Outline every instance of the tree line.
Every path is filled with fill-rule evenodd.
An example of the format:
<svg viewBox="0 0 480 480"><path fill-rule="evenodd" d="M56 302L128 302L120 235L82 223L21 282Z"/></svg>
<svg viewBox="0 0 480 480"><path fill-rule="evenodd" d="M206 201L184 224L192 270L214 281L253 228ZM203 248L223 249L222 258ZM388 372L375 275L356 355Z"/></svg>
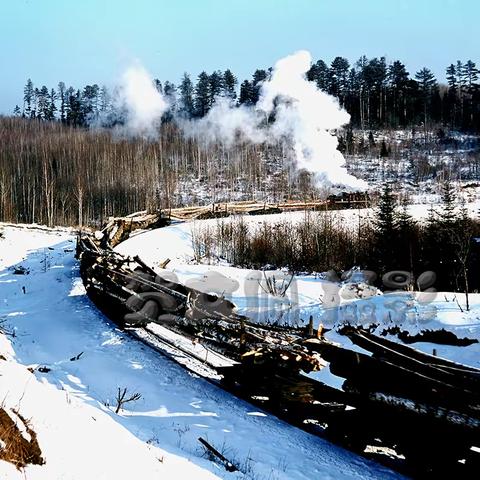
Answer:
<svg viewBox="0 0 480 480"><path fill-rule="evenodd" d="M321 59L313 63L307 74L307 79L313 82L322 90L338 98L339 102L351 115L351 127L364 129L397 128L423 124L425 128L432 124L441 124L449 128L476 132L480 130L480 99L479 70L473 60L457 61L446 68L446 84L439 83L430 69L425 67L411 75L404 64L398 60L388 63L385 57L368 59L365 55L352 65L345 57L338 56L329 65ZM121 112L112 100L115 94L105 87L94 84L77 89L60 81L57 88L37 87L29 79L24 88L23 107L16 106L14 112L16 116L46 120L57 120L69 125L86 126L101 117L107 126L121 120ZM178 85L168 81L154 80L155 86L169 101L171 107L163 121L170 121L177 116L189 118L205 116L212 107L219 96L230 98L236 105L255 105L259 99L261 83L271 75L271 69L256 69L251 78L243 80L239 85L238 79L230 69L209 73L202 71L194 82L188 73L184 74Z"/></svg>

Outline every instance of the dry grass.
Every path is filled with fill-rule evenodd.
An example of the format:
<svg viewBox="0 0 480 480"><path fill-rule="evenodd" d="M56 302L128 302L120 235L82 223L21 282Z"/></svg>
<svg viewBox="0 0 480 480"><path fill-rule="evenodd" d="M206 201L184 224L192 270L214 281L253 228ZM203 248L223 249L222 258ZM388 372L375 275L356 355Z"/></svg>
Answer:
<svg viewBox="0 0 480 480"><path fill-rule="evenodd" d="M224 221L220 219L215 225L197 226L192 230L192 245L197 261L209 261L221 257L236 266L260 269L287 268L292 272L340 270L348 269L353 265L367 264L368 256L372 248L373 232L371 225L364 221L359 232L347 227L331 212L305 212L305 218L296 223L283 220L274 222L266 222L254 228L241 216ZM273 278L269 285L266 279L262 283L262 288L272 290L276 296L282 296L285 285L273 285Z"/></svg>
<svg viewBox="0 0 480 480"><path fill-rule="evenodd" d="M0 448L0 459L13 464L19 469L26 467L28 464L41 465L45 463L40 447L38 443L36 434L30 426L29 422L17 411L12 410L12 416L7 413L5 407L0 408L0 444L2 448ZM28 435L22 435L22 431L11 416L18 418L18 422L22 423L26 432ZM24 438L29 436L31 439Z"/></svg>

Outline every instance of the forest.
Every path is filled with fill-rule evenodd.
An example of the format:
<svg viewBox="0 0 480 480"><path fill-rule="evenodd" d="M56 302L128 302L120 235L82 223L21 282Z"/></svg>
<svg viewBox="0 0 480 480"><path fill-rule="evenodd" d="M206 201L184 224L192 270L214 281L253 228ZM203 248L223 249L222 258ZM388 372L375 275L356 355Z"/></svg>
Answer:
<svg viewBox="0 0 480 480"><path fill-rule="evenodd" d="M401 128L428 123L441 124L449 128L477 132L480 128L480 99L479 70L472 60L452 62L445 70L447 84L438 81L430 69L425 67L413 74L408 73L405 64L398 60L388 63L385 57L368 59L365 55L352 65L346 58L338 56L328 65L324 60L314 62L306 77L324 91L338 98L339 103L351 114L351 127L364 129L387 128ZM23 106L16 106L13 115L46 120L58 120L65 124L77 126L98 125L110 126L122 121L122 112L113 101L115 92L97 84L87 85L82 88L67 87L61 80L55 88L45 86L37 87L30 78L24 87ZM261 82L269 77L272 68L255 70L251 78L240 82L230 69L209 73L202 71L194 82L189 74L185 73L177 86L171 81L154 80L156 88L169 100L170 108L163 120L167 122L179 117L188 118L205 116L212 107L219 96L230 98L239 105L254 105L258 102Z"/></svg>

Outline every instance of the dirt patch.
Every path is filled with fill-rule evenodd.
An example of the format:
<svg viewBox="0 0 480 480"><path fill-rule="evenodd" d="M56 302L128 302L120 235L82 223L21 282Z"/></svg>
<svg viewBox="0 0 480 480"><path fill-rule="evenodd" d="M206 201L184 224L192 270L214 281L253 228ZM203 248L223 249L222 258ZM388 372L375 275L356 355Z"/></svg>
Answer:
<svg viewBox="0 0 480 480"><path fill-rule="evenodd" d="M46 462L42 457L42 453L38 443L36 434L30 426L29 422L15 410L10 410L8 414L6 408L0 408L0 459L11 463L19 469L26 467L29 464L41 465Z"/></svg>

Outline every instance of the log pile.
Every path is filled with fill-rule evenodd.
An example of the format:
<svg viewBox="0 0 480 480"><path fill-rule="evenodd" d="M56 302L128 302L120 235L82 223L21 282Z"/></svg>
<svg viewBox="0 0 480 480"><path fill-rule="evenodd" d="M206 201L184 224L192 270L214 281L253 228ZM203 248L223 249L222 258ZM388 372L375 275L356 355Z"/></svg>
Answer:
<svg viewBox="0 0 480 480"><path fill-rule="evenodd" d="M369 206L369 199L359 199L349 200L330 198L326 200L303 202L285 202L273 203L249 201L227 202L221 202L203 206L182 207L162 210L158 212L150 212L144 211L135 213L126 217L110 218L102 230L107 229L111 230L112 226L123 227L126 235L138 228L152 228L159 226L170 220L187 221L197 219L220 218L238 214L256 215L298 211L313 211L349 208L365 208ZM112 247L126 238L120 232L111 243ZM113 234L117 235L117 228Z"/></svg>
<svg viewBox="0 0 480 480"><path fill-rule="evenodd" d="M77 244L77 255L80 260L80 270L88 295L108 317L146 343L229 391L302 428L319 433L361 454L370 446L392 449L407 458L408 473L423 475L436 471L468 474L479 466L474 447L480 446L480 370L460 365L375 336L358 328L346 328L340 331L368 354L343 347L327 340L310 326L306 328L284 328L257 324L236 312L235 307L229 300L202 292L168 280L137 257L125 257L113 251L110 246L135 229L158 222L159 218L135 215L129 227L115 219L103 230L103 236L80 235ZM326 366L343 382L341 390L327 384L316 376Z"/></svg>

